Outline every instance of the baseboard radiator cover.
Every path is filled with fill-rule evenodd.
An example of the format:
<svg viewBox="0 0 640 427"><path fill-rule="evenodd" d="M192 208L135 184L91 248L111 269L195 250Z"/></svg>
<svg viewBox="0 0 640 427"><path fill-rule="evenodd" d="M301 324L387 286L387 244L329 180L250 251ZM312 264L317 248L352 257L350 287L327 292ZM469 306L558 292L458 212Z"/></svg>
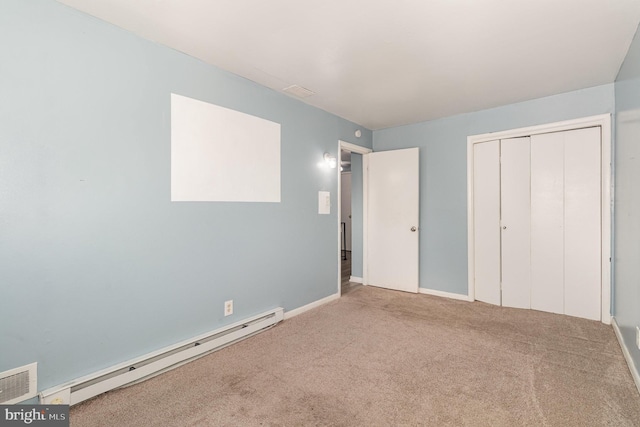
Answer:
<svg viewBox="0 0 640 427"><path fill-rule="evenodd" d="M277 308L267 312L198 336L193 338L117 365L52 388L42 391L39 395L41 404L65 404L74 405L108 391L148 379L154 376L254 335L272 327L284 319L284 308Z"/></svg>

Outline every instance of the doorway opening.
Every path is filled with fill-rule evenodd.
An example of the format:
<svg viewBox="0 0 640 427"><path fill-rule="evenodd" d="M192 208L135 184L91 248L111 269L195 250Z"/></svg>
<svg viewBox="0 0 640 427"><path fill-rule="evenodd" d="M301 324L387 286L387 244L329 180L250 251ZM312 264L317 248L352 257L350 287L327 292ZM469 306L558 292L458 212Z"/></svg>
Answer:
<svg viewBox="0 0 640 427"><path fill-rule="evenodd" d="M371 153L370 149L339 140L340 166L337 171L338 177L338 234L339 238L337 254L339 258L338 287L339 294L343 295L362 285L365 268L364 263L364 243L365 239L364 212L365 201L363 165L363 154Z"/></svg>
<svg viewBox="0 0 640 427"><path fill-rule="evenodd" d="M352 196L352 152L345 150L341 150L340 155L340 206L341 208L339 213L340 217L341 261L341 294L343 295L360 285L356 282L352 282L351 279L353 270L352 267L353 259L352 204L353 200ZM356 186L356 193L361 193L361 185L359 189L357 184L362 182L360 181L357 176L355 180ZM357 160L358 154L353 154L353 157L356 164L362 164ZM355 166L355 173L361 175L361 168ZM355 225L362 224L357 219Z"/></svg>

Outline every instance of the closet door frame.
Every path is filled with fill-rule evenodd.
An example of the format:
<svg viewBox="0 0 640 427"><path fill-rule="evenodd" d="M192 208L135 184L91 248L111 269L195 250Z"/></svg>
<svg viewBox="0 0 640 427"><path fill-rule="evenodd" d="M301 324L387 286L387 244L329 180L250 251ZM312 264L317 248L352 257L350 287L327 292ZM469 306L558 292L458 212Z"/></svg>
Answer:
<svg viewBox="0 0 640 427"><path fill-rule="evenodd" d="M606 324L611 324L611 223L613 204L613 199L611 157L611 114L605 114L577 119L504 131L468 136L467 141L467 172L468 238L468 300L475 300L475 282L474 199L473 189L474 185L474 144L496 140L523 137L546 133L581 129L591 127L600 127L601 131L601 229L602 233L601 240L602 244L601 275L601 321Z"/></svg>

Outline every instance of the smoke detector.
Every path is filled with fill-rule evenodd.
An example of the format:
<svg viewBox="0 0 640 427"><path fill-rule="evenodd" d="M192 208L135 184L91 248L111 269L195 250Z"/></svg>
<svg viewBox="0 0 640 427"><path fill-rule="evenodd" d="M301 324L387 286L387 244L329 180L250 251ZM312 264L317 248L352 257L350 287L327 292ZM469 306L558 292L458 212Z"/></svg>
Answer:
<svg viewBox="0 0 640 427"><path fill-rule="evenodd" d="M284 88L283 91L287 93L295 96L299 98L304 98L309 97L316 94L314 92L298 85L291 85L291 86Z"/></svg>

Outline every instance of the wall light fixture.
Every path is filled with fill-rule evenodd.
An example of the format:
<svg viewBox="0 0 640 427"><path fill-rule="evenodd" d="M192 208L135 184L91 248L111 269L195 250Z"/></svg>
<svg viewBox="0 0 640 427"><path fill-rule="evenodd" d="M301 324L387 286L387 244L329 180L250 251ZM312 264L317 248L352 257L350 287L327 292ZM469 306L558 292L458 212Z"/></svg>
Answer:
<svg viewBox="0 0 640 427"><path fill-rule="evenodd" d="M330 168L335 169L337 166L337 157L333 156L327 152L325 152L323 157L326 165Z"/></svg>

